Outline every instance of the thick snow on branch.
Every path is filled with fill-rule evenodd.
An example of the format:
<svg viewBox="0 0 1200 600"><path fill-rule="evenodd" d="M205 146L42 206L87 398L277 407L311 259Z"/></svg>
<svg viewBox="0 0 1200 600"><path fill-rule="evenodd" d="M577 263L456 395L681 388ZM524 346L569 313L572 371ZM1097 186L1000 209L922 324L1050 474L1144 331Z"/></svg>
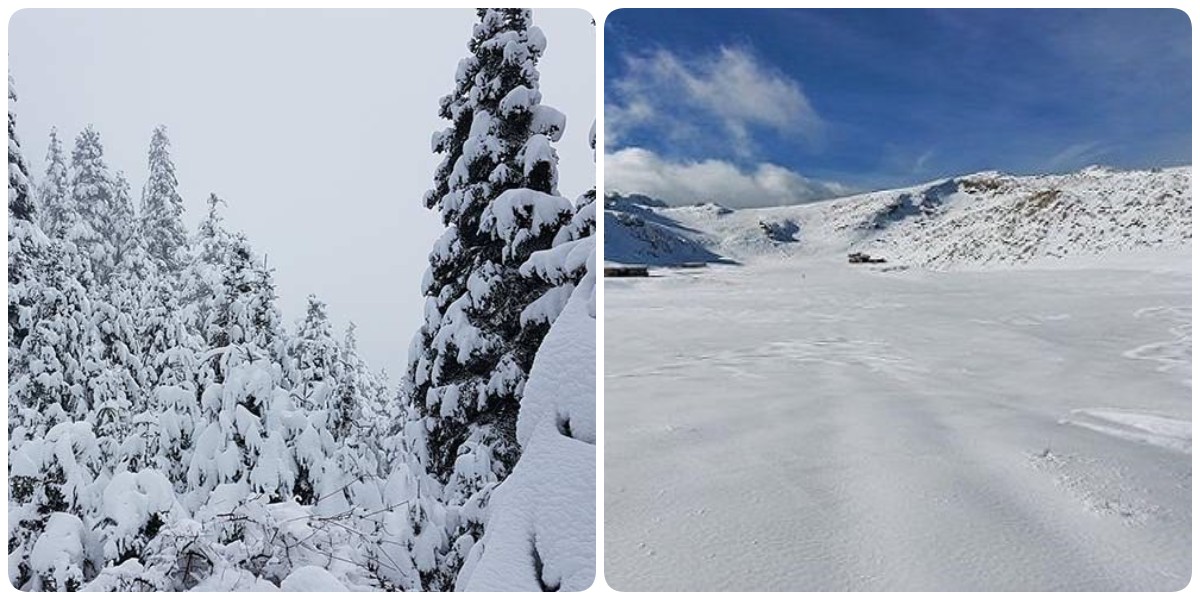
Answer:
<svg viewBox="0 0 1200 600"><path fill-rule="evenodd" d="M490 232L506 242L504 252L505 258L514 255L524 244L540 236L550 228L559 226L572 213L572 206L569 200L560 196L548 194L533 190L522 188L505 191L484 210L481 225L481 230Z"/></svg>
<svg viewBox="0 0 1200 600"><path fill-rule="evenodd" d="M540 347L524 391L516 433L523 452L512 474L494 490L484 536L473 548L459 575L455 589L469 591L495 590L518 591L571 591L589 588L595 576L595 444L596 440L594 274L590 272L595 257L591 236L546 252L537 262L546 273L561 271L569 263L580 260L581 248L590 248L585 261L590 271L576 287ZM558 267L551 267L553 255L560 258ZM574 247L551 255L556 249Z"/></svg>

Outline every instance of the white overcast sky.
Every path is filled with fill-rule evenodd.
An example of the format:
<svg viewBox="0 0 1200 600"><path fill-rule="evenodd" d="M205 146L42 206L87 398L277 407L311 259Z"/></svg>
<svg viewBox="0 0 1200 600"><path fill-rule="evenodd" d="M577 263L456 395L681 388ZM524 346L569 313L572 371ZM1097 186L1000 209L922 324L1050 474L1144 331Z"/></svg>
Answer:
<svg viewBox="0 0 1200 600"><path fill-rule="evenodd" d="M225 198L228 227L244 232L275 269L279 304L289 328L302 313L307 294L314 293L326 301L339 334L350 319L359 325L360 348L374 369L386 368L394 382L403 371L410 341L422 321L421 279L432 244L443 230L439 218L420 201L440 158L430 152L430 134L446 125L436 115L439 97L451 91L457 63L464 55L475 17L473 9L415 10L21 10L10 20L10 72L16 84L18 132L36 180L44 173L48 130L56 124L68 155L76 134L90 122L100 131L109 167L126 172L138 203L146 172L146 152L153 127L167 125L189 229L194 232L210 190ZM560 192L572 199L593 185L594 165L587 135L595 116L595 34L589 13L578 10L535 9L534 19L549 41L540 66L543 101L568 115L566 135L557 146L560 157Z"/></svg>

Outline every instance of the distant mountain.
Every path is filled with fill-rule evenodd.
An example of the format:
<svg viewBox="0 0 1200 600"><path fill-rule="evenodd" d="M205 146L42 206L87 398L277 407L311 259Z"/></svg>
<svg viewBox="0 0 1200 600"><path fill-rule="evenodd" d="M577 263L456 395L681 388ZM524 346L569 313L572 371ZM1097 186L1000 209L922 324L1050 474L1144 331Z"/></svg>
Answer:
<svg viewBox="0 0 1200 600"><path fill-rule="evenodd" d="M643 196L630 196L610 195L605 198L605 218L604 249L606 261L667 266L689 262L718 262L727 260L709 248L715 244L701 232L682 225L676 218L678 209L671 209L665 203ZM723 209L725 213L733 212L728 209Z"/></svg>
<svg viewBox="0 0 1200 600"><path fill-rule="evenodd" d="M864 252L904 264L940 268L968 265L1023 262L1037 258L1103 254L1140 248L1184 245L1191 241L1191 167L1124 172L1095 166L1071 174L1024 176L987 172L951 178L903 189L882 191L797 206L734 210L711 203L675 208L642 196L609 196L605 204L605 257L607 261L667 265L696 261L738 261L765 255L829 255Z"/></svg>

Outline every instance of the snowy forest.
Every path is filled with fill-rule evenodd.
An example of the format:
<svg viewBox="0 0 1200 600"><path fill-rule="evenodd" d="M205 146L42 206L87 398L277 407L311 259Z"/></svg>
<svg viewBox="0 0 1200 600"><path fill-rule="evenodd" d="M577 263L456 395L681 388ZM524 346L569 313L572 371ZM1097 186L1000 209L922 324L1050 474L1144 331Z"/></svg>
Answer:
<svg viewBox="0 0 1200 600"><path fill-rule="evenodd" d="M335 332L325 303L311 295L302 318L286 324L277 305L272 269L258 249L222 217L223 199L212 193L197 230L188 231L166 126L150 134L147 181L131 182L105 158L100 132L88 125L68 150L58 131L50 130L45 173L31 173L15 130L20 105L13 79L9 79L8 343L9 577L23 591L251 591L580 590L592 585L595 569L595 188L572 200L559 193L556 145L568 124L565 115L540 101L538 62L548 43L529 9L480 9L452 88L436 106L447 127L432 136L432 151L442 158L424 198L394 198L436 211L445 227L419 286L425 298L424 324L412 339L400 382L393 386L358 354L354 326Z"/></svg>

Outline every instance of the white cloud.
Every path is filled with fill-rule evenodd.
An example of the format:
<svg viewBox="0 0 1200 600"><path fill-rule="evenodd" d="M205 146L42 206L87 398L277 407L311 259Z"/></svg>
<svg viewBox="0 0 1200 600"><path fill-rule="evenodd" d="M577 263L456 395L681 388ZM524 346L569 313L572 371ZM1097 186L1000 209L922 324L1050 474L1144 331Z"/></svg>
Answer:
<svg viewBox="0 0 1200 600"><path fill-rule="evenodd" d="M676 141L691 139L706 133L719 135L739 156L750 156L754 149L751 128L762 128L814 138L822 127L822 122L797 81L759 62L753 54L741 49L722 47L716 53L687 61L664 49L648 55L625 57L626 71L623 77L613 83L614 101L605 107L607 131L610 143L617 143L628 130L650 123ZM711 128L693 119L684 121L690 114L681 114L681 109L691 113L697 110L714 118Z"/></svg>
<svg viewBox="0 0 1200 600"><path fill-rule="evenodd" d="M643 148L626 148L604 156L605 191L629 194L642 194L676 205L710 201L734 208L764 207L797 204L846 195L854 191L841 184L810 179L781 166L762 162L751 170L744 170L731 163L713 159L694 162L673 162Z"/></svg>

